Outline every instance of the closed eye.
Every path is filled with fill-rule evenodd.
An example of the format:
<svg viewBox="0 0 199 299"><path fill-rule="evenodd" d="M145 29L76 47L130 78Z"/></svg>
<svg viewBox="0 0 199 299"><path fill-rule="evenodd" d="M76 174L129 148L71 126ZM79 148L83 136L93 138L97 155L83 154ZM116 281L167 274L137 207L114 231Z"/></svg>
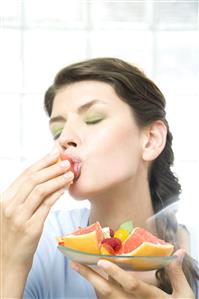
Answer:
<svg viewBox="0 0 199 299"><path fill-rule="evenodd" d="M85 124L91 125L89 124L94 124L98 123L104 119L95 119L94 120L90 120L84 121L87 123Z"/></svg>
<svg viewBox="0 0 199 299"><path fill-rule="evenodd" d="M52 131L53 138L54 140L58 139L62 132L63 128L61 128L55 131Z"/></svg>
<svg viewBox="0 0 199 299"><path fill-rule="evenodd" d="M53 139L56 140L60 137L61 133L61 132L53 136Z"/></svg>

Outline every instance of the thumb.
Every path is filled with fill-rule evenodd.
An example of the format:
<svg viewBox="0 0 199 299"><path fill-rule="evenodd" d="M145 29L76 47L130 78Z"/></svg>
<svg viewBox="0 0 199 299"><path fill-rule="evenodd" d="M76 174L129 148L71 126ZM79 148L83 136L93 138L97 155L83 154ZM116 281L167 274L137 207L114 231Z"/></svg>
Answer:
<svg viewBox="0 0 199 299"><path fill-rule="evenodd" d="M182 264L186 251L182 249L180 249L175 252L174 256L176 256L176 259L167 266L166 269L168 275L173 289L173 293L174 293L179 296L182 294L184 297L184 295L189 293L190 295L190 287L187 281L182 268Z"/></svg>

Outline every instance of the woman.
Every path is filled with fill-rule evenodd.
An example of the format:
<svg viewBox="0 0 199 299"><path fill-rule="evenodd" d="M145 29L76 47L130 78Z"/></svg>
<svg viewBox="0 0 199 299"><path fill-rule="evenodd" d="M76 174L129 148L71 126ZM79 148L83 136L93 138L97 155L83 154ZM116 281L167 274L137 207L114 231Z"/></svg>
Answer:
<svg viewBox="0 0 199 299"><path fill-rule="evenodd" d="M102 226L108 226L115 230L126 219L132 219L136 226L146 227L146 221L165 206L178 199L181 189L177 179L169 168L173 165L172 137L165 116L165 98L154 83L150 80L137 68L121 60L112 58L99 58L82 62L66 67L58 73L53 84L47 91L45 97L45 107L50 119L50 128L55 140L55 150L29 168L4 192L2 202L3 235L5 242L2 246L4 265L3 298L91 298L168 298L196 298L197 268L192 259L185 253L189 246L187 231L178 225L174 214L170 213L156 223L152 229L161 238L175 244L177 259L165 269L155 272L143 273L127 272L110 262L100 261L98 266L104 273L76 263L71 263L57 250L54 238L71 232L78 226L85 226L99 220ZM49 214L50 208L67 189L75 199L90 199L91 210L84 209L67 212L56 212ZM56 163L59 156L63 152L77 161L82 168L75 180L67 161Z"/></svg>

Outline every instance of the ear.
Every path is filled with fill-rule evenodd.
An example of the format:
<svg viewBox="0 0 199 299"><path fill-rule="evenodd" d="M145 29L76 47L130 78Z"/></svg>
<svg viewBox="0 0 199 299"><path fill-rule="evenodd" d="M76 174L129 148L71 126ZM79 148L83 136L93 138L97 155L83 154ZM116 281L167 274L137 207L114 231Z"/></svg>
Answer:
<svg viewBox="0 0 199 299"><path fill-rule="evenodd" d="M165 147L167 134L167 129L163 121L159 120L157 120L145 128L143 134L144 134L143 141L143 152L142 157L144 161L152 161L158 157Z"/></svg>

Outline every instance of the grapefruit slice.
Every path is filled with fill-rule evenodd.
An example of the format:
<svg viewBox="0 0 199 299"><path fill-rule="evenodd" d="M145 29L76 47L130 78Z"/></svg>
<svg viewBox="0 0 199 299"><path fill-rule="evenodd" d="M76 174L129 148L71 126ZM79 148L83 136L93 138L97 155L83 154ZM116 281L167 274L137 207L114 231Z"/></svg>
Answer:
<svg viewBox="0 0 199 299"><path fill-rule="evenodd" d="M103 232L99 222L97 222L85 228L81 228L74 232L65 236L59 238L59 242L63 242L63 243L59 245L66 246L66 247L84 252L98 254L100 253L100 246L101 242L103 239Z"/></svg>
<svg viewBox="0 0 199 299"><path fill-rule="evenodd" d="M122 248L120 250L118 254L121 255L142 256L170 256L172 253L174 249L173 245L162 240L158 238L146 230L142 228L138 227L136 227L128 237L122 244Z"/></svg>

